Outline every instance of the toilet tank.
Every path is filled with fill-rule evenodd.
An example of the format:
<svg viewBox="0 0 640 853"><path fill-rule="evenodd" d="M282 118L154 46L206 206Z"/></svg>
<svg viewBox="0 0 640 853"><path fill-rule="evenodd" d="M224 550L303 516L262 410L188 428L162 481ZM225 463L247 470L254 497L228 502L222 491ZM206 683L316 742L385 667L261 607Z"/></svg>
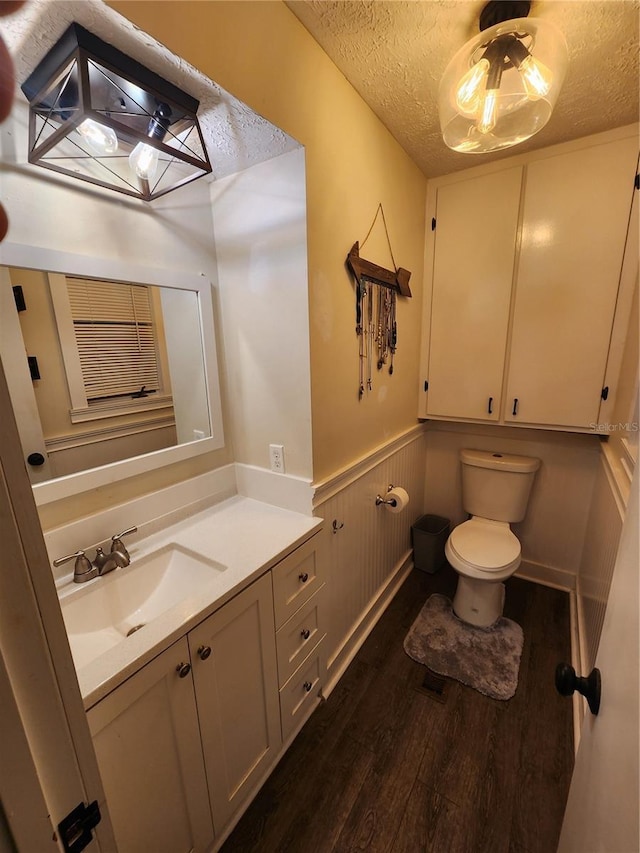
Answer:
<svg viewBox="0 0 640 853"><path fill-rule="evenodd" d="M525 516L530 493L535 474L540 465L540 460L536 458L489 451L463 449L460 453L462 468L462 484L463 504L465 511L474 516L510 523L521 521Z"/></svg>

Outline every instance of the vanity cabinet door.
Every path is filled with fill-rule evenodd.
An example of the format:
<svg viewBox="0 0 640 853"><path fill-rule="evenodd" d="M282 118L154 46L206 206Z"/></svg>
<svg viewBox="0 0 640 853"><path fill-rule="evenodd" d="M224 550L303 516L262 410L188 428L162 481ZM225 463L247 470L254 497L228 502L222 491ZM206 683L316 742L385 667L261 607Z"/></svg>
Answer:
<svg viewBox="0 0 640 853"><path fill-rule="evenodd" d="M543 159L528 165L506 399L505 422L589 428L598 418L630 210L638 152L636 138L626 138Z"/></svg>
<svg viewBox="0 0 640 853"><path fill-rule="evenodd" d="M188 633L198 710L214 827L218 836L280 753L281 738L271 575L267 573Z"/></svg>
<svg viewBox="0 0 640 853"><path fill-rule="evenodd" d="M91 709L87 715L118 846L119 853L140 853L147 850L156 853L189 853L209 850L214 838L199 731L192 676L187 667L178 672L179 665L189 664L189 651L186 639L182 639L149 663Z"/></svg>
<svg viewBox="0 0 640 853"><path fill-rule="evenodd" d="M438 187L436 203L436 221L430 331L429 363L425 374L428 379L426 411L421 416L496 421L499 417L516 249L516 238L523 167L516 167Z"/></svg>

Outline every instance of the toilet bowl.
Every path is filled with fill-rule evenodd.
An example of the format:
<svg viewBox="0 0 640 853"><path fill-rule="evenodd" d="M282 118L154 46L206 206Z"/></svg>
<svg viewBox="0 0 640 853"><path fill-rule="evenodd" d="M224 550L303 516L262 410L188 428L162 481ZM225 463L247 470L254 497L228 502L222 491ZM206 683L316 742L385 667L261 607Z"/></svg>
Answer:
<svg viewBox="0 0 640 853"><path fill-rule="evenodd" d="M510 529L508 523L474 517L454 529L445 546L445 554L450 565L457 571L459 578L453 605L454 614L464 621L479 627L488 627L495 623L502 614L504 603L504 582L519 568L521 557L520 542Z"/></svg>
<svg viewBox="0 0 640 853"><path fill-rule="evenodd" d="M524 518L535 473L541 462L535 458L466 449L461 451L463 506L472 518L455 527L445 544L445 557L458 574L458 583L453 603L453 611L461 620L478 627L489 627L502 616L505 594L504 582L516 571L521 562L521 549L520 542L510 528L510 523L520 521Z"/></svg>

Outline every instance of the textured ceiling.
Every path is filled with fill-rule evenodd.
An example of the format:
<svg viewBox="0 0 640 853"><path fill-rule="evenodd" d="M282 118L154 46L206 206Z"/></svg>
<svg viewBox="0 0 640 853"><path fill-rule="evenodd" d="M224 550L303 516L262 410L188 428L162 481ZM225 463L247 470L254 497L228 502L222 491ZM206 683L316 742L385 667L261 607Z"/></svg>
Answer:
<svg viewBox="0 0 640 853"><path fill-rule="evenodd" d="M464 43L478 33L478 19L485 0L321 0L285 0L294 13L415 162L429 178L499 158L636 122L638 118L639 86L639 3L632 0L533 0L530 16L552 21L564 34L569 48L569 69L554 113L546 127L526 143L493 155L467 155L448 150L441 138L437 110L438 84L450 59Z"/></svg>

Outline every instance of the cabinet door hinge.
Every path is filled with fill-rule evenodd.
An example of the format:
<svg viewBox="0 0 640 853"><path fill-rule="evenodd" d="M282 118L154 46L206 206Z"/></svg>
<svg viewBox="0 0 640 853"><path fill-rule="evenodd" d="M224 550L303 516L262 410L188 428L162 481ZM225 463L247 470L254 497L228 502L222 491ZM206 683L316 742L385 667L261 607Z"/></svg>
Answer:
<svg viewBox="0 0 640 853"><path fill-rule="evenodd" d="M425 392L428 391L428 380L425 380L424 383L424 390Z"/></svg>
<svg viewBox="0 0 640 853"><path fill-rule="evenodd" d="M605 401L607 400L609 392L609 388L610 387L606 386L602 389L601 394L601 399Z"/></svg>
<svg viewBox="0 0 640 853"><path fill-rule="evenodd" d="M78 853L86 848L93 839L92 830L101 821L101 815L97 800L85 806L82 802L69 813L58 825L58 830L65 853Z"/></svg>
<svg viewBox="0 0 640 853"><path fill-rule="evenodd" d="M634 185L636 190L640 189L640 173L637 173L635 177Z"/></svg>
<svg viewBox="0 0 640 853"><path fill-rule="evenodd" d="M436 218L434 217L431 222L431 228L433 232L436 228Z"/></svg>

